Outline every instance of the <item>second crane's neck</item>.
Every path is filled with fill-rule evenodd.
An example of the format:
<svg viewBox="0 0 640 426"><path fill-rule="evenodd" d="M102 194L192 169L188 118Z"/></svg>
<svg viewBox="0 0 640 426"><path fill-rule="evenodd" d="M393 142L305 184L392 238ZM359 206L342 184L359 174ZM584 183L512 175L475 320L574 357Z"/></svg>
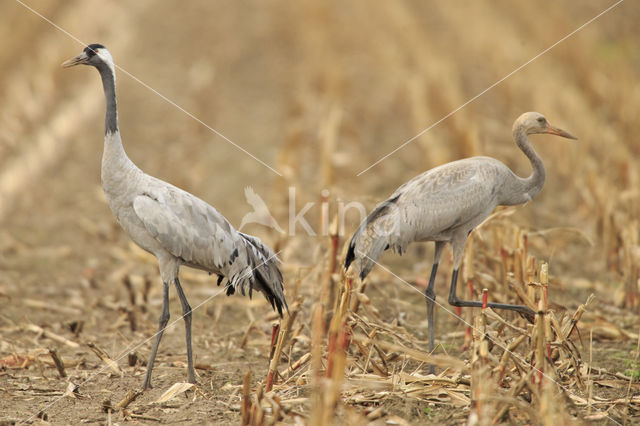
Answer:
<svg viewBox="0 0 640 426"><path fill-rule="evenodd" d="M518 194L518 200L512 200L514 204L519 204L527 202L534 198L541 190L544 184L546 175L545 169L541 158L536 152L528 139L526 132L521 128L515 128L513 134L514 140L519 147L531 162L532 172L530 176L526 178L518 178L518 186L517 191L512 192Z"/></svg>

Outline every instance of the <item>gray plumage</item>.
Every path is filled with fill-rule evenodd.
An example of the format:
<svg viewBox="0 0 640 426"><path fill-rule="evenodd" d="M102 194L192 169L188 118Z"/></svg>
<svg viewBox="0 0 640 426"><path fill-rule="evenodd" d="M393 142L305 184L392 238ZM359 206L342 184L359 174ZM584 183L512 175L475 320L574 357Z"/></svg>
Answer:
<svg viewBox="0 0 640 426"><path fill-rule="evenodd" d="M160 318L160 327L152 351L143 388L150 387L151 372L163 330L169 320L168 301L168 288L171 283L175 284L183 309L187 338L188 374L189 381L195 383L191 349L191 309L182 290L178 277L179 266L184 265L208 271L219 276L218 285L226 277L227 295L238 291L251 297L253 289L262 292L272 306L280 315L287 306L283 291L283 280L276 255L257 238L237 231L216 209L193 195L174 186L144 173L129 159L124 150L118 128L114 63L108 50L103 45L91 44L79 55L62 64L66 67L82 64L95 66L101 74L106 101L106 113L104 146L101 175L103 188L109 205L117 221L136 244L157 257L161 276L164 285L162 314Z"/></svg>
<svg viewBox="0 0 640 426"><path fill-rule="evenodd" d="M449 302L456 306L479 306L479 302L458 300L455 291L457 274L468 234L491 214L497 205L518 205L532 200L542 189L545 179L545 169L542 161L529 142L527 134L547 133L575 139L572 135L549 124L545 117L535 112L528 112L521 115L513 124L513 137L518 146L530 160L533 172L528 178L522 178L516 175L503 163L490 157L475 157L456 161L439 166L412 179L401 186L384 202L379 205L361 224L351 239L345 261L345 269L352 267L359 273L361 279L365 279L385 249L391 248L396 253L403 254L412 241L435 241L434 264L426 293L429 322L430 349L433 350L433 305L435 298L433 287L437 266L446 243L451 243L453 252L453 273ZM517 305L490 303L491 307L515 310L529 316L534 312L529 308Z"/></svg>

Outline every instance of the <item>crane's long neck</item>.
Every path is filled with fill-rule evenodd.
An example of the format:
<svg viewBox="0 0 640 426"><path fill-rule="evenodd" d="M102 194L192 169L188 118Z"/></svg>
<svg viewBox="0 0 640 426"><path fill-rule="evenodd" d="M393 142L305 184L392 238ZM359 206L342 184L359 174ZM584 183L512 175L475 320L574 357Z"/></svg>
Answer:
<svg viewBox="0 0 640 426"><path fill-rule="evenodd" d="M118 126L117 106L115 84L115 73L108 65L104 64L98 68L102 80L106 103L105 134L114 133L119 132Z"/></svg>
<svg viewBox="0 0 640 426"><path fill-rule="evenodd" d="M521 127L516 127L513 132L513 136L516 143L530 161L533 170L530 176L526 178L517 177L517 181L513 183L515 188L511 188L509 200L505 200L504 204L512 205L526 203L535 197L541 190L545 182L546 174L543 162L539 155L536 153L527 137L526 131Z"/></svg>
<svg viewBox="0 0 640 426"><path fill-rule="evenodd" d="M106 103L104 148L102 160L102 184L108 199L110 195L121 193L128 177L130 177L128 172L134 172L138 169L131 161L126 154L123 147L118 126L118 121L115 82L115 73L112 67L106 64L102 64L98 69L102 79Z"/></svg>

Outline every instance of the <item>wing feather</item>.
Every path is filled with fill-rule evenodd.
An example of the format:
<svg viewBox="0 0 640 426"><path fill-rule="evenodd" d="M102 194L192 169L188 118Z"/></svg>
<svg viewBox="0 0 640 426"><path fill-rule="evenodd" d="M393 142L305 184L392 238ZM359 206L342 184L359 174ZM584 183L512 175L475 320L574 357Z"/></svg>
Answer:
<svg viewBox="0 0 640 426"><path fill-rule="evenodd" d="M495 189L496 189L497 161L489 158L478 157L471 159L457 161L431 170L409 181L398 189L394 195L398 196L399 234L402 238L402 243L434 238L462 225L475 221L479 217L490 213L496 205Z"/></svg>
<svg viewBox="0 0 640 426"><path fill-rule="evenodd" d="M278 267L276 255L257 238L236 231L226 219L213 207L196 197L175 187L163 183L151 191L145 193L134 198L133 207L135 213L148 231L168 252L182 260L186 265L206 270L228 279L227 294L233 294L237 289L244 295L248 290L250 297L253 289L261 291L274 308L282 315L282 309L287 307L283 289L283 277ZM218 284L222 281L219 277Z"/></svg>
<svg viewBox="0 0 640 426"><path fill-rule="evenodd" d="M345 269L355 262L362 278L366 277L383 251L389 248L400 254L404 253L411 242L428 240L448 241L454 232L462 230L469 231L487 217L497 204L496 193L501 184L500 177L506 168L501 162L487 157L476 157L446 164L428 171L412 179L399 187L388 200L380 204L376 208L361 224L351 240L345 261Z"/></svg>
<svg viewBox="0 0 640 426"><path fill-rule="evenodd" d="M203 201L186 193L182 194L173 194L158 196L154 194L144 194L136 197L133 202L134 211L149 232L166 250L186 263L215 273L222 272L229 272L225 264L234 251L236 242L239 238L224 217L212 207Z"/></svg>

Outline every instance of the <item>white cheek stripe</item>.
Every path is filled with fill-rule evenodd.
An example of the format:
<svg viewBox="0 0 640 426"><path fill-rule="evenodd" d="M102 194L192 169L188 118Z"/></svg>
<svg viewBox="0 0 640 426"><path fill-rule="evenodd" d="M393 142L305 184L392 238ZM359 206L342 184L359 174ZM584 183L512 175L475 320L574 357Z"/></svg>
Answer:
<svg viewBox="0 0 640 426"><path fill-rule="evenodd" d="M99 49L95 49L95 53L107 64L113 73L114 77L114 81L115 79L115 68L113 59L108 50L101 48L97 48Z"/></svg>

